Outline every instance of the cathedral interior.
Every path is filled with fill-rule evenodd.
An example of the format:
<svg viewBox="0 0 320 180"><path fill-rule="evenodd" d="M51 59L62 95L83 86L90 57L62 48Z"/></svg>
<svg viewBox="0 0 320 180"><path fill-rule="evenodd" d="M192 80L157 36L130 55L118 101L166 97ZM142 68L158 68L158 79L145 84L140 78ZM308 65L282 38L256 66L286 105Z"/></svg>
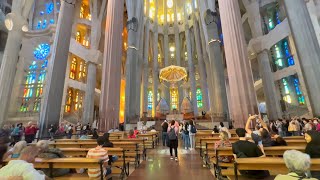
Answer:
<svg viewBox="0 0 320 180"><path fill-rule="evenodd" d="M0 5L0 125L22 122L36 121L44 128L62 122L76 123L78 121L85 123L99 122L99 128L106 130L123 123L129 126L144 118L151 120L164 119L171 114L182 114L184 119L196 119L203 122L204 126L212 127L209 122L232 122L235 127L243 126L249 114L262 114L270 120L286 117L305 117L320 116L320 68L320 0L308 0L304 6L302 15L294 12L297 5L286 0L236 0L232 1L214 0L55 0L30 0L22 2L15 0L1 0Z"/></svg>

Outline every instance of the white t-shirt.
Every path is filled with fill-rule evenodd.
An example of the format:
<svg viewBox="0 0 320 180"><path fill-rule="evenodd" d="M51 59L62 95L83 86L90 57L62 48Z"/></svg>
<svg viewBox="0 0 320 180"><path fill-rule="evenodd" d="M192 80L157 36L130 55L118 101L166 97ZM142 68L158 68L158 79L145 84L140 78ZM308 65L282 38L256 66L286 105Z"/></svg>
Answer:
<svg viewBox="0 0 320 180"><path fill-rule="evenodd" d="M22 176L24 180L45 180L45 176L44 174L40 174L37 170L34 169L33 164L22 160L11 160L8 164L0 169L0 177L1 177Z"/></svg>

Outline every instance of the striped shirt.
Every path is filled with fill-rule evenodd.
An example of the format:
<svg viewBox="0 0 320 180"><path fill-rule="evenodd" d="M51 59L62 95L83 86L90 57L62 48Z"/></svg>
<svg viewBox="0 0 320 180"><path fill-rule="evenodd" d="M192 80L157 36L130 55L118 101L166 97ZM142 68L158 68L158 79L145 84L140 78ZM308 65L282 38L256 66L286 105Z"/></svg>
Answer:
<svg viewBox="0 0 320 180"><path fill-rule="evenodd" d="M89 150L86 157L88 158L92 158L101 159L105 161L106 163L109 160L107 150L104 149L100 146L96 146L98 147ZM101 173L100 169L88 169L88 173L89 177L97 178L100 177Z"/></svg>

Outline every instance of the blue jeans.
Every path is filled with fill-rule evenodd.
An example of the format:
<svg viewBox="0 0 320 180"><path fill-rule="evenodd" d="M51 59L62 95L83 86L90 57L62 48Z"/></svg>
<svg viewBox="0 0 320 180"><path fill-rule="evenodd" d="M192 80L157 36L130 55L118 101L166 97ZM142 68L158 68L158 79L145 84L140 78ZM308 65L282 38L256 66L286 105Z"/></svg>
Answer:
<svg viewBox="0 0 320 180"><path fill-rule="evenodd" d="M167 132L162 132L162 136L163 146L164 146L168 145L168 141L166 140L168 140L167 136Z"/></svg>
<svg viewBox="0 0 320 180"><path fill-rule="evenodd" d="M188 134L184 134L183 132L183 134L184 140L183 138L184 142L184 147L186 148L190 148L190 139Z"/></svg>

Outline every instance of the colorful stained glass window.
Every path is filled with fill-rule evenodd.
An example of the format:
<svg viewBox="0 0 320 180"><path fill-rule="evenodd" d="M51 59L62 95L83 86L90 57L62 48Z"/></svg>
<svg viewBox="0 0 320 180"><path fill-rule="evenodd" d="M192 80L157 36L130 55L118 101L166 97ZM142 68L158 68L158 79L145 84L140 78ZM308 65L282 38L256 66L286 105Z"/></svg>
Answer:
<svg viewBox="0 0 320 180"><path fill-rule="evenodd" d="M301 105L305 105L305 100L304 96L303 96L301 91L300 89L300 85L298 77L294 77L294 83L296 94L298 97L298 103Z"/></svg>
<svg viewBox="0 0 320 180"><path fill-rule="evenodd" d="M74 57L73 57L70 68L70 73L69 78L74 80L76 77L76 73L77 63L77 59Z"/></svg>
<svg viewBox="0 0 320 180"><path fill-rule="evenodd" d="M271 47L271 50L270 48L272 59L274 64L273 68L274 72L278 70L280 70L287 67L292 66L295 64L293 56L291 53L288 39L286 38L282 40L278 42L278 43Z"/></svg>
<svg viewBox="0 0 320 180"><path fill-rule="evenodd" d="M47 59L49 55L50 51L50 45L45 43L43 44L39 44L35 49L33 53L35 59L29 66L29 70L27 74L25 79L22 100L19 110L22 112L28 112L30 111L39 112L40 108L41 97L43 93L43 86L46 76L46 70L48 61Z"/></svg>
<svg viewBox="0 0 320 180"><path fill-rule="evenodd" d="M171 98L171 109L178 109L178 98L179 100L178 94L178 90L176 89L172 89L170 90Z"/></svg>
<svg viewBox="0 0 320 180"><path fill-rule="evenodd" d="M151 89L149 90L148 91L148 108L147 106L148 110L152 110L152 107L153 103L152 105L153 101L153 93Z"/></svg>
<svg viewBox="0 0 320 180"><path fill-rule="evenodd" d="M46 10L47 14L51 14L53 12L54 8L54 4L52 2L47 4L46 5Z"/></svg>
<svg viewBox="0 0 320 180"><path fill-rule="evenodd" d="M202 108L203 106L202 96L202 92L200 88L197 88L196 92L196 96L197 104L198 108Z"/></svg>
<svg viewBox="0 0 320 180"><path fill-rule="evenodd" d="M34 28L39 30L42 29L46 29L50 24L54 24L57 17L57 14L58 12L59 14L60 4L60 0L56 0L56 6L54 4L54 1L52 0L47 3L42 4L42 3L37 7L35 7L37 10L35 18L34 17L35 21ZM56 13L54 13L54 8L56 7Z"/></svg>
<svg viewBox="0 0 320 180"><path fill-rule="evenodd" d="M65 112L71 112L72 100L73 93L73 89L72 88L68 88L67 93L66 104L65 108Z"/></svg>
<svg viewBox="0 0 320 180"><path fill-rule="evenodd" d="M290 95L290 91L287 79L285 78L283 78L282 81L284 89L284 93L283 100L287 102L288 103L292 103L292 100Z"/></svg>

